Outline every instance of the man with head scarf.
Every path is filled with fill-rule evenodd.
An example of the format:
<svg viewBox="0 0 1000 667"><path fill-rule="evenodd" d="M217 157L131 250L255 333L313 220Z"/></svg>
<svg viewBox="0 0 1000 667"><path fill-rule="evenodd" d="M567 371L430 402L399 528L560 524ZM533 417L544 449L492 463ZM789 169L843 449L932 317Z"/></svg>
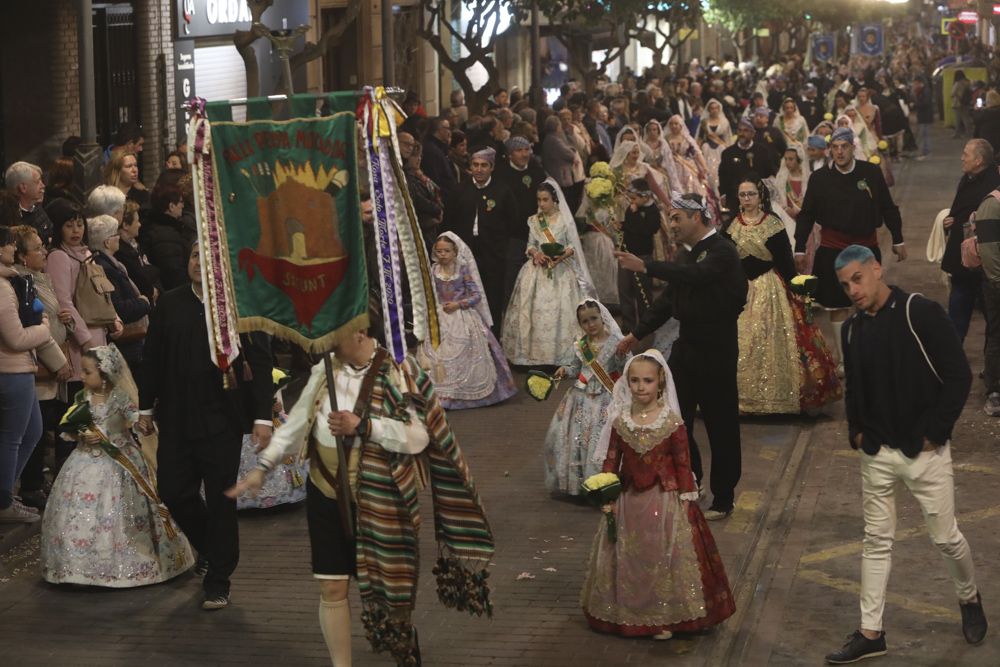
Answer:
<svg viewBox="0 0 1000 667"><path fill-rule="evenodd" d="M517 209L511 190L494 176L496 152L493 148L483 148L473 152L470 159L471 179L460 185L447 211L442 231L453 231L471 248L479 268L494 324L494 332L498 333L503 319L508 230L511 220L516 219Z"/></svg>
<svg viewBox="0 0 1000 667"><path fill-rule="evenodd" d="M906 259L907 253L903 241L901 216L878 165L854 159L854 132L849 128L842 127L835 130L830 141L832 164L813 173L799 214L796 219L795 258L799 272L805 271L807 242L815 224L821 224L820 243L814 259L813 272L820 280L816 300L830 312L836 344L835 348L840 351L840 323L846 319L851 302L839 284L834 267L834 261L841 250L853 244L870 248L877 260L882 261L876 231L884 223L892 235L892 251L900 261Z"/></svg>
<svg viewBox="0 0 1000 667"><path fill-rule="evenodd" d="M774 167L775 173L779 167L781 159L787 147L787 142L783 133L769 122L770 112L767 107L759 107L754 113L751 120L755 129L755 143L768 146L771 150L775 160Z"/></svg>
<svg viewBox="0 0 1000 667"><path fill-rule="evenodd" d="M703 477L701 457L694 436L693 424L696 411L700 407L708 434L712 456L711 488L713 501L704 518L711 520L726 519L733 511L736 487L741 475L741 449L737 376L738 350L738 319L746 303L748 284L737 249L730 239L716 231L707 202L696 193L674 195L668 217L670 226L683 250L673 262L645 261L631 253L615 252L622 268L666 281L667 287L646 312L631 334L622 339L617 351L623 354L674 316L680 323L679 337L673 345L669 365L675 379L680 408L689 436L693 472L700 481Z"/></svg>
<svg viewBox="0 0 1000 667"><path fill-rule="evenodd" d="M760 180L777 174L779 158L768 145L755 140L755 127L748 118L741 118L737 127L737 142L725 149L722 153L719 169L719 188L723 201L723 206L731 211L736 211L739 205L737 191L739 180L749 173L753 173Z"/></svg>
<svg viewBox="0 0 1000 667"><path fill-rule="evenodd" d="M800 113L806 121L808 128L812 129L822 120L825 112L822 102L817 95L817 88L815 84L811 83L807 83L803 88L799 100L796 101Z"/></svg>
<svg viewBox="0 0 1000 667"><path fill-rule="evenodd" d="M808 137L806 145L806 155L809 166L810 172L814 172L828 164L828 145L825 138L822 135L814 134Z"/></svg>
<svg viewBox="0 0 1000 667"><path fill-rule="evenodd" d="M536 199L538 186L547 176L539 161L533 154L531 145L528 139L522 136L513 136L506 142L507 158L496 166L495 178L509 189L513 197L515 215L507 221L506 272L504 284L504 302L508 301L513 290L519 270L526 260L525 251L527 245L529 232L527 218L535 212L537 205Z"/></svg>

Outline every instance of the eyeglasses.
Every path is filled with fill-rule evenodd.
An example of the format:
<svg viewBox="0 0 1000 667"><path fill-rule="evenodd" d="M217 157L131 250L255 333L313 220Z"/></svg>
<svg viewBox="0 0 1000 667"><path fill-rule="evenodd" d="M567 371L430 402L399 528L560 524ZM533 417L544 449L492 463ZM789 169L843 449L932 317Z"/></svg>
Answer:
<svg viewBox="0 0 1000 667"><path fill-rule="evenodd" d="M748 199L753 198L759 196L759 192L740 192L737 197L744 199Z"/></svg>

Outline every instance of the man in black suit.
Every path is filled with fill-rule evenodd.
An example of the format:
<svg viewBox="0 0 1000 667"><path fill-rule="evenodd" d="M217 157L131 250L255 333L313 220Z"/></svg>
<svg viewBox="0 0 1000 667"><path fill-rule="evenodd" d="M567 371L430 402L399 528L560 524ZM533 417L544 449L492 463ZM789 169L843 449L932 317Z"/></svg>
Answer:
<svg viewBox="0 0 1000 667"><path fill-rule="evenodd" d="M685 249L674 263L645 260L629 253L615 252L622 268L666 281L668 285L642 317L638 325L618 344L618 352L623 354L673 316L680 324L679 337L673 346L669 361L676 387L678 400L687 431L693 472L700 482L703 477L701 456L694 438L695 411L700 407L709 439L712 456L711 487L713 502L704 517L708 520L721 520L733 513L735 489L741 475L741 448L737 375L738 349L737 320L745 305L748 285L736 247L729 238L718 233L712 224L706 203L700 195L691 193L674 196L668 217L671 228Z"/></svg>
<svg viewBox="0 0 1000 667"><path fill-rule="evenodd" d="M533 156L530 142L525 137L515 136L505 142L509 158L497 166L495 178L509 189L513 197L515 215L507 221L507 238L504 295L504 305L510 300L519 271L527 259L525 255L529 236L528 217L537 211L537 187L548 177L537 159Z"/></svg>
<svg viewBox="0 0 1000 667"><path fill-rule="evenodd" d="M236 501L223 495L236 481L240 460L243 434L251 431L259 446L266 446L271 438L273 393L270 358L265 345L251 335L240 336L241 352L228 379L212 361L205 320L199 250L195 245L189 255L188 272L191 283L164 293L152 314L145 343L143 372L141 378L139 431L152 434L154 417L159 429L157 481L161 498L200 556L195 572L204 575L202 609L213 610L228 607L230 579L239 559ZM204 482L205 500L199 494Z"/></svg>
<svg viewBox="0 0 1000 667"><path fill-rule="evenodd" d="M722 151L719 169L719 187L725 208L735 212L739 205L737 194L739 180L749 173L753 173L761 180L777 173L775 162L779 159L767 145L755 142L755 128L749 119L741 118L737 127L737 142Z"/></svg>
<svg viewBox="0 0 1000 667"><path fill-rule="evenodd" d="M470 161L471 180L460 186L445 219L445 231L455 232L472 250L483 282L483 286L494 323L494 332L498 334L502 324L508 227L517 215L517 208L510 190L493 175L497 154L491 147L474 152Z"/></svg>

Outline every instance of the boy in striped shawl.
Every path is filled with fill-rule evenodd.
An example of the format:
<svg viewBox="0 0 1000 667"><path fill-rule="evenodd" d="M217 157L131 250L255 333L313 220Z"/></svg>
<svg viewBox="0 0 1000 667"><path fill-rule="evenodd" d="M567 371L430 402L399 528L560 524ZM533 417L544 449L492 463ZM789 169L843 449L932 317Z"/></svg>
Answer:
<svg viewBox="0 0 1000 667"><path fill-rule="evenodd" d="M347 600L349 577L356 576L364 608L362 618L368 639L376 652L390 651L400 666L421 665L416 632L409 621L415 599L419 560L417 530L419 519L418 490L429 483L433 494L435 530L441 554L434 569L439 599L447 606L479 615L492 613L486 568L494 550L493 536L468 469L427 374L409 358L397 365L368 333L359 331L344 337L334 348L333 371L338 410L331 410L323 361L316 364L298 401L267 447L259 455L260 466L229 491L233 495L259 489L267 472L288 454L308 452L310 464L306 503L314 577L319 580L321 592L319 614L321 627L334 667L351 665L350 613ZM354 538L348 538L343 526L335 484L337 469L336 437L342 437L348 460Z"/></svg>

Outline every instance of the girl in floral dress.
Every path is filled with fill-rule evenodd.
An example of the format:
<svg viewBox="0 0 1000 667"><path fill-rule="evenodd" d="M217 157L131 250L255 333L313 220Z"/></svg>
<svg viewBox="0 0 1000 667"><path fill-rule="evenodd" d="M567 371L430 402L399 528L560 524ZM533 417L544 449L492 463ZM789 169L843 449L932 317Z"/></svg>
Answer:
<svg viewBox="0 0 1000 667"><path fill-rule="evenodd" d="M277 463L257 494L241 494L237 499L237 510L256 509L264 509L286 504L295 504L305 500L306 492L305 480L308 473L308 462L299 460L297 456L289 456ZM276 389L275 400L272 410L273 427L276 429L288 420L283 408L281 388L290 378L282 370L274 369L272 375ZM238 479L241 479L258 465L257 444L252 434L244 434Z"/></svg>
<svg viewBox="0 0 1000 667"><path fill-rule="evenodd" d="M693 632L719 624L736 610L722 560L697 502L698 492L690 466L687 438L669 368L659 351L651 350L633 357L625 366L623 376L616 382L597 454L603 462L602 471L617 474L624 489L618 499L603 509L614 513L617 524L617 539L612 542L603 516L593 543L580 601L587 621L594 630L630 637L670 638L674 632Z"/></svg>
<svg viewBox="0 0 1000 667"><path fill-rule="evenodd" d="M420 349L421 363L434 379L435 391L445 409L463 409L492 405L508 399L517 392L506 356L491 330L493 323L477 266L471 250L458 236L450 231L439 235L433 246L434 265L432 269L439 302L440 342L436 350L428 339Z"/></svg>
<svg viewBox="0 0 1000 667"><path fill-rule="evenodd" d="M78 445L63 466L54 483L42 524L41 555L43 576L49 583L66 583L118 588L128 588L166 581L189 569L195 562L189 543L159 500L147 463L131 430L138 419L137 392L126 362L114 345L92 348L81 355L81 373L84 389L77 395L74 410L89 411L93 423L77 437Z"/></svg>
<svg viewBox="0 0 1000 667"><path fill-rule="evenodd" d="M582 335L572 346L573 362L558 369L555 374L556 379L568 376L574 379L573 387L566 393L558 406L547 431L544 447L546 488L551 492L558 492L574 496L582 493L582 481L599 471L600 463L593 460L605 419L614 382L620 375L623 360L616 356L615 348L623 335L617 323L603 304L593 299L585 299L577 306L576 313Z"/></svg>

